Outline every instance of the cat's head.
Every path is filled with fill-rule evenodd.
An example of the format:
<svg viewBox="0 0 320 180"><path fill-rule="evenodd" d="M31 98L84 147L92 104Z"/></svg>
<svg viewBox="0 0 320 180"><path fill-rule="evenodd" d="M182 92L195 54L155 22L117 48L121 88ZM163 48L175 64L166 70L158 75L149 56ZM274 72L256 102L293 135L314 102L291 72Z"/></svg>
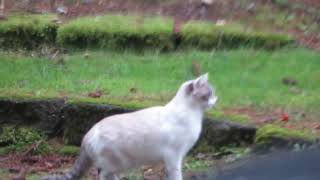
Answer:
<svg viewBox="0 0 320 180"><path fill-rule="evenodd" d="M188 100L192 105L197 106L203 109L207 109L213 107L217 101L218 97L215 94L214 88L210 84L208 80L208 73L202 75L195 79L187 82L186 83L183 89L184 89L185 96L186 96Z"/></svg>

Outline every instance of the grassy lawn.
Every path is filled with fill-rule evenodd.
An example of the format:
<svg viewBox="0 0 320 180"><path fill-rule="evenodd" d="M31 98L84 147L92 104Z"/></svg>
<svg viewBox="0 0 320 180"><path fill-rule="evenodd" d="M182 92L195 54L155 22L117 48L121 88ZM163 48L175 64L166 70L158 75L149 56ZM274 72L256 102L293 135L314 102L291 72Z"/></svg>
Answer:
<svg viewBox="0 0 320 180"><path fill-rule="evenodd" d="M77 52L65 57L65 63L61 64L46 58L20 56L7 53L0 53L0 97L29 97L34 98L67 97L76 101L94 101L108 103L135 103L142 106L164 103L172 97L181 83L193 77L192 70L192 62L197 61L202 67L202 72L210 72L210 80L215 86L219 99L218 108L245 106L253 105L259 107L281 107L318 113L320 105L320 54L313 51L302 49L286 49L275 51L251 50L242 49L236 50L211 52L191 51L177 52L165 54L151 53L140 54L93 51L88 51L89 57L85 57L83 52ZM283 77L289 77L298 81L297 87L293 88L282 83ZM88 98L87 94L96 90L102 90L105 94L99 99Z"/></svg>

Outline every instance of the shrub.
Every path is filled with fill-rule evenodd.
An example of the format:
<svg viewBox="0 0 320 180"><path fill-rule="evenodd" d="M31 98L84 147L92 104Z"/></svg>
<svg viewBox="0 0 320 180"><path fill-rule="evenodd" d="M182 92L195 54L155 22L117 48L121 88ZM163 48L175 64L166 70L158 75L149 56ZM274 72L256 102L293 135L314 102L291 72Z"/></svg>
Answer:
<svg viewBox="0 0 320 180"><path fill-rule="evenodd" d="M1 21L0 26L0 43L1 48L24 48L31 49L40 45L44 43L50 44L55 43L56 33L58 26L52 22L54 15L23 15L25 16L19 15L20 16L14 15L16 16L11 16L6 20Z"/></svg>
<svg viewBox="0 0 320 180"><path fill-rule="evenodd" d="M0 139L0 154L2 154L7 153L12 151L16 151L20 152L25 151L33 145L38 144L32 149L32 153L36 154L49 153L51 150L49 146L46 142L44 138L39 132L32 128L26 127L21 127L5 126L1 128Z"/></svg>
<svg viewBox="0 0 320 180"><path fill-rule="evenodd" d="M271 49L283 46L292 43L293 39L288 35L254 31L249 29L245 29L242 25L236 24L229 24L222 26L217 26L213 23L192 21L184 24L178 37L173 34L173 20L168 18L156 17L147 17L116 15L109 15L93 17L83 17L70 21L63 25L59 26L52 22L54 15L27 15L23 16L11 16L6 20L0 22L0 43L2 48L24 48L31 49L43 44L55 45L57 39L58 44L65 47L88 48L132 49L152 49L169 50L178 47L182 48L189 47L204 49L221 48L254 47L259 47Z"/></svg>
<svg viewBox="0 0 320 180"><path fill-rule="evenodd" d="M58 37L57 35L58 42L64 46L70 46L82 48L92 47L117 49L128 48L140 49L145 48L150 48L169 49L173 48L174 43L172 39L173 20L157 17L144 17L132 16L110 15L104 16L79 18L61 26L58 31Z"/></svg>
<svg viewBox="0 0 320 180"><path fill-rule="evenodd" d="M242 26L237 24L229 24L222 26L216 26L215 24L204 22L191 21L182 26L181 35L181 47L196 47L201 49L220 48L226 48L249 47L261 47L271 49L283 46L289 44L293 42L293 40L290 36L282 34L277 34L269 32L259 32L246 29Z"/></svg>

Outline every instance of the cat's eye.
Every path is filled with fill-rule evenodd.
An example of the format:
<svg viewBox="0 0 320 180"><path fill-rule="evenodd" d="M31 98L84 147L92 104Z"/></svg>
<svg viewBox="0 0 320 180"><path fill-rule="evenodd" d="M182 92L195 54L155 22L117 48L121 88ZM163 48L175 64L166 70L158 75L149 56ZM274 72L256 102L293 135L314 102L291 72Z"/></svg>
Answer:
<svg viewBox="0 0 320 180"><path fill-rule="evenodd" d="M211 95L212 95L212 91L209 91L209 92L201 96L200 95L201 100L206 101L208 101Z"/></svg>
<svg viewBox="0 0 320 180"><path fill-rule="evenodd" d="M205 101L206 101L210 98L209 97L208 95L205 95L201 96L201 99Z"/></svg>

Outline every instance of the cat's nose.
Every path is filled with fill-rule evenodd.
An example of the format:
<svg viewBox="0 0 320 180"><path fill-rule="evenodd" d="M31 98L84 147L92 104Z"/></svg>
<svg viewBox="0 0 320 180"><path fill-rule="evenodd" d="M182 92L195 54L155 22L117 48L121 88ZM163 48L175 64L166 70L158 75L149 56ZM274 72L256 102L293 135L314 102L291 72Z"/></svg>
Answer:
<svg viewBox="0 0 320 180"><path fill-rule="evenodd" d="M216 96L214 96L210 98L208 102L209 109L210 108L212 108L216 103L218 99L218 97Z"/></svg>

